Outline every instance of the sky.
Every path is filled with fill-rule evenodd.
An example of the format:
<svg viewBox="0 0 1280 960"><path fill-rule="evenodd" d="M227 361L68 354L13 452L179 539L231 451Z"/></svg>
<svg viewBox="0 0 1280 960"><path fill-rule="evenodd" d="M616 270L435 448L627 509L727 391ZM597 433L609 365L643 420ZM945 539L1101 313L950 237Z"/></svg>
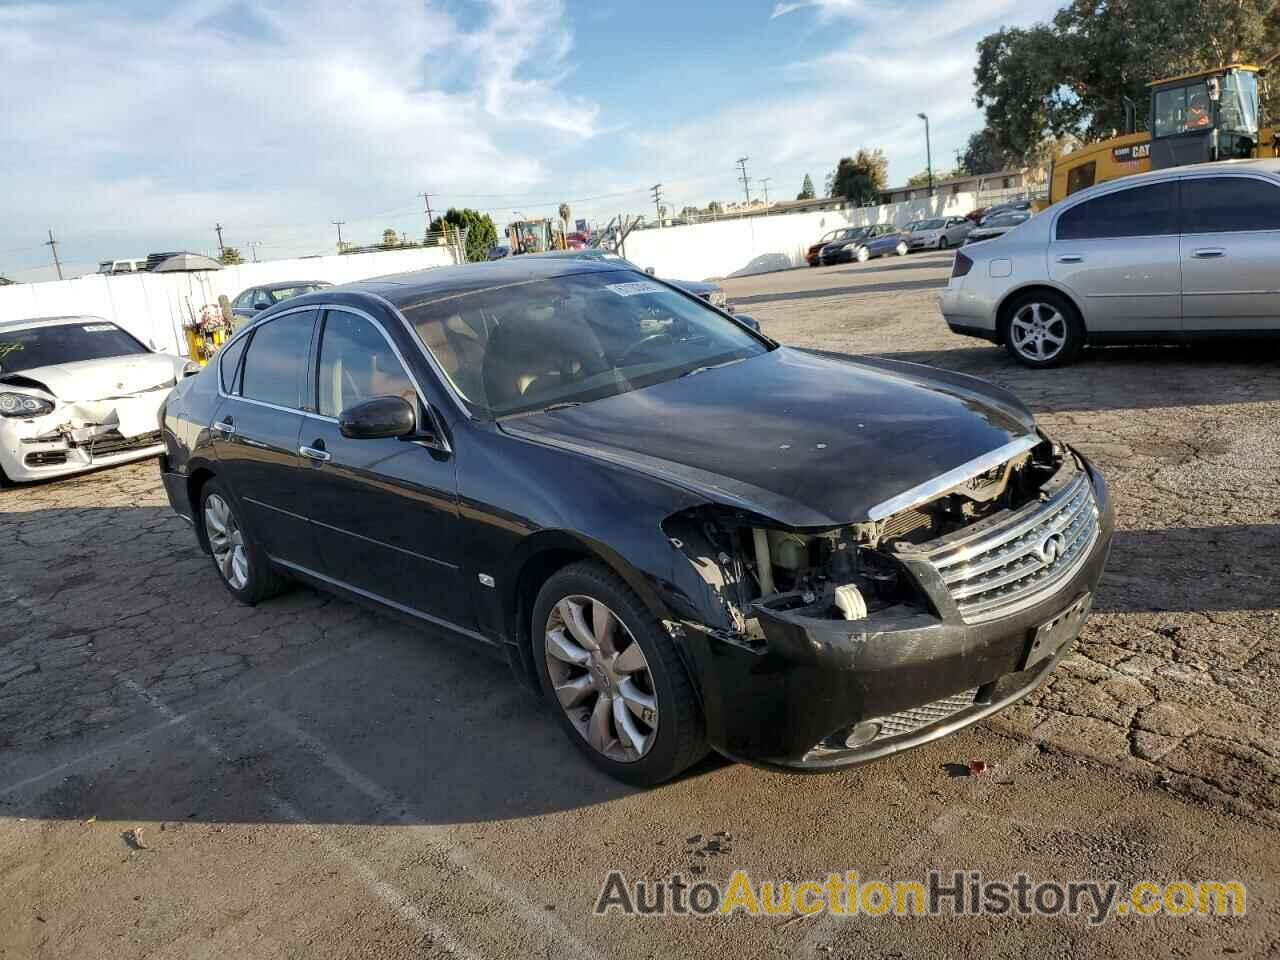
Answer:
<svg viewBox="0 0 1280 960"><path fill-rule="evenodd" d="M743 198L736 160L746 155L753 198L767 176L770 199L794 199L807 172L819 191L839 157L866 146L886 151L892 185L926 168L923 112L929 114L935 171L947 170L983 117L973 102L974 44L995 28L1047 20L1063 0L682 0L428 0L209 0L1 1L0 16L0 172L6 195L0 211L0 275L27 282L54 277L46 238L52 229L67 276L93 271L100 260L182 249L217 253L217 223L227 244L266 259L334 252L338 219L345 240L373 244L387 227L418 237L426 225L422 191L437 211L454 205L484 209L502 226L516 216L551 216L566 201L575 219L654 212L649 188L657 182L674 208Z"/></svg>

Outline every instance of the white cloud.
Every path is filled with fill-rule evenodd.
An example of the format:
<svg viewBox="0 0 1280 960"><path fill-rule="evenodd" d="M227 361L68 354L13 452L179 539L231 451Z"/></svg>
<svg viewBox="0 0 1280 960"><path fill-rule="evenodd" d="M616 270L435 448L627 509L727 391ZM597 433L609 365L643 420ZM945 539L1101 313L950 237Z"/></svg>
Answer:
<svg viewBox="0 0 1280 960"><path fill-rule="evenodd" d="M150 248L212 247L214 222L224 223L229 244L259 240L276 255L315 252L330 245L329 219L348 219L348 236L371 239L387 225L416 232L424 225L414 193L517 193L547 178L546 160L566 135L582 141L597 132L599 112L595 103L563 92L573 40L556 0L490 0L474 26L431 4L376 0L343 6L299 0L205 1L139 10L131 4L33 5L0 9L0 142L0 174L6 185L6 203L0 211L0 251L39 241L47 225L63 240L66 260L145 254ZM0 272L16 270L11 256L0 259ZM45 254L37 251L17 257L35 263Z"/></svg>

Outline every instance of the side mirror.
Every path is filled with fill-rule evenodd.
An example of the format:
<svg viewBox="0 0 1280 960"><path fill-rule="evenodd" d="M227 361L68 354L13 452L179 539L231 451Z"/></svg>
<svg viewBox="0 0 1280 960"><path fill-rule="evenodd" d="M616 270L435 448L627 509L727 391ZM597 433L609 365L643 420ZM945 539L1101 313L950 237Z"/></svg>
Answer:
<svg viewBox="0 0 1280 960"><path fill-rule="evenodd" d="M758 322L753 316L742 314L735 314L735 319L756 332L760 332L760 327Z"/></svg>
<svg viewBox="0 0 1280 960"><path fill-rule="evenodd" d="M262 311L267 309L271 305L265 302L255 302L254 307L255 311Z"/></svg>
<svg viewBox="0 0 1280 960"><path fill-rule="evenodd" d="M654 276L655 274L655 270L652 266L644 269L644 271L647 275Z"/></svg>
<svg viewBox="0 0 1280 960"><path fill-rule="evenodd" d="M342 436L353 439L380 439L413 436L417 429L417 418L413 406L399 395L371 398L342 411L339 417L339 429Z"/></svg>

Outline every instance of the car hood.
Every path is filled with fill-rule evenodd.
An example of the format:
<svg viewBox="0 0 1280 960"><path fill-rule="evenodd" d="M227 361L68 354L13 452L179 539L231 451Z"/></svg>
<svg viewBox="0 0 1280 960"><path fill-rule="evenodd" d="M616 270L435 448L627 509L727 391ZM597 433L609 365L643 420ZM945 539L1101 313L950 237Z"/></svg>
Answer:
<svg viewBox="0 0 1280 960"><path fill-rule="evenodd" d="M1009 393L975 378L896 361L867 358L853 361L782 347L751 359L575 407L504 419L499 427L509 435L574 451L663 479L723 504L748 511L790 527L827 528L866 520L875 506L1035 431L1033 415Z"/></svg>
<svg viewBox="0 0 1280 960"><path fill-rule="evenodd" d="M668 282L678 287L695 296L704 297L720 289L718 285L714 283L699 281L676 280L664 278Z"/></svg>
<svg viewBox="0 0 1280 960"><path fill-rule="evenodd" d="M49 365L11 373L0 374L0 383L44 390L63 402L89 401L115 398L163 387L172 387L181 374L187 361L174 355L151 353L128 356Z"/></svg>

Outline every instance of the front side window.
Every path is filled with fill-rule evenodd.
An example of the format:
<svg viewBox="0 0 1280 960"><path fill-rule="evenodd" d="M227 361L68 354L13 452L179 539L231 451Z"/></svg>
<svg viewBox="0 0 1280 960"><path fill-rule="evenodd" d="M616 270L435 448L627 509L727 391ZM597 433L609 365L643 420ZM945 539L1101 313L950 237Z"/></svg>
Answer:
<svg viewBox="0 0 1280 960"><path fill-rule="evenodd" d="M717 310L633 271L608 271L536 280L439 299L403 308L403 312L464 402L477 415L494 418L542 409L552 405L586 403L695 373L705 367L743 360L768 352L766 345Z"/></svg>
<svg viewBox="0 0 1280 960"><path fill-rule="evenodd" d="M311 340L317 311L300 311L271 320L257 327L246 351L241 378L241 397L295 409L300 408Z"/></svg>
<svg viewBox="0 0 1280 960"><path fill-rule="evenodd" d="M1156 94L1154 108L1155 137L1164 137L1207 129L1212 126L1212 107L1206 82L1200 81L1189 85L1160 91Z"/></svg>
<svg viewBox="0 0 1280 960"><path fill-rule="evenodd" d="M416 404L416 392L413 384L390 345L376 326L365 318L343 311L327 312L321 339L318 361L318 411L321 415L336 417L342 412L361 402L378 397L398 396Z"/></svg>
<svg viewBox="0 0 1280 960"><path fill-rule="evenodd" d="M1178 233L1178 185L1175 181L1121 190L1080 203L1061 214L1057 223L1057 240L1074 240L1169 235Z"/></svg>
<svg viewBox="0 0 1280 960"><path fill-rule="evenodd" d="M85 318L70 323L0 332L0 373L12 373L52 365L144 354L150 352L143 344L113 323L93 318Z"/></svg>
<svg viewBox="0 0 1280 960"><path fill-rule="evenodd" d="M1187 178L1182 183L1182 233L1239 232L1265 230L1280 230L1280 187L1259 179L1248 177L1211 177L1207 178Z"/></svg>

